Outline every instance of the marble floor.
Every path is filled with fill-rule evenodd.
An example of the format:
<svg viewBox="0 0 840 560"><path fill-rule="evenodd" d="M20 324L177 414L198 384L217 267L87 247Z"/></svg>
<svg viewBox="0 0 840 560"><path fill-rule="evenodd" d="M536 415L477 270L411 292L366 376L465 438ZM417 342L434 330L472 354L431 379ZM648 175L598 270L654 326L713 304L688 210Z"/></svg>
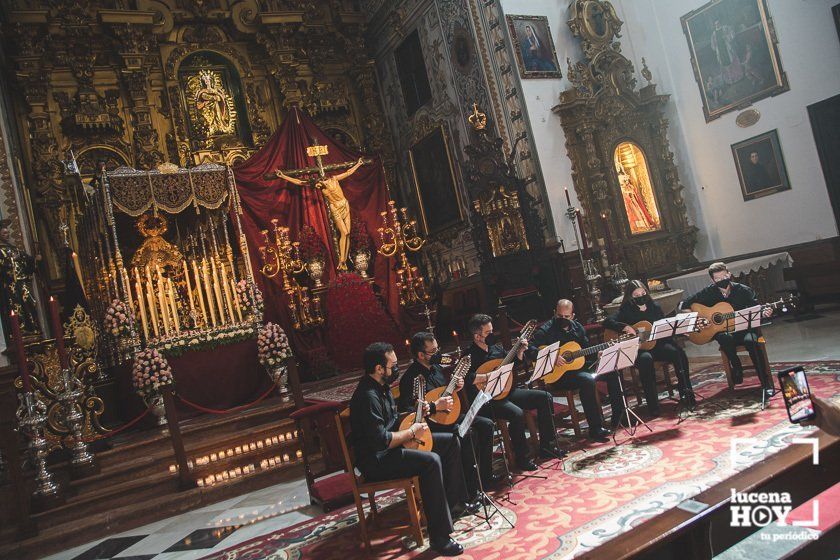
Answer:
<svg viewBox="0 0 840 560"><path fill-rule="evenodd" d="M124 560L194 560L258 536L284 528L315 517L322 513L320 508L309 505L306 482L302 479L273 486L96 541L50 556L45 560L95 560L117 558ZM791 317L776 318L764 329L770 360L791 362L814 360L840 360L840 305L818 309L816 317L798 321ZM718 360L719 356L716 343L696 347L688 342L687 350L692 360L697 362Z"/></svg>

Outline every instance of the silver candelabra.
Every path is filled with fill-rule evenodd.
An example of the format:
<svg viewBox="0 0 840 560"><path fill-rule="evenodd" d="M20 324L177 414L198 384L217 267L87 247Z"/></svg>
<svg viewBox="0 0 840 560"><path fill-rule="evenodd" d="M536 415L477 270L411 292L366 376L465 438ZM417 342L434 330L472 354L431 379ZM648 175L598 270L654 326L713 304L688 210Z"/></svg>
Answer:
<svg viewBox="0 0 840 560"><path fill-rule="evenodd" d="M84 472L95 468L94 456L89 450L83 436L84 416L81 410L81 401L84 397L83 385L80 379L74 376L70 368L62 369L63 385L62 391L57 396L62 406L65 424L72 437L71 454L71 469L76 472Z"/></svg>
<svg viewBox="0 0 840 560"><path fill-rule="evenodd" d="M17 415L21 429L29 437L29 457L36 474L35 479L36 485L33 495L36 499L46 500L57 497L59 493L59 485L55 482L52 474L47 467L47 457L49 450L47 442L44 436L44 428L47 418L45 405L39 401L33 392L28 392L21 395L21 404L17 411Z"/></svg>

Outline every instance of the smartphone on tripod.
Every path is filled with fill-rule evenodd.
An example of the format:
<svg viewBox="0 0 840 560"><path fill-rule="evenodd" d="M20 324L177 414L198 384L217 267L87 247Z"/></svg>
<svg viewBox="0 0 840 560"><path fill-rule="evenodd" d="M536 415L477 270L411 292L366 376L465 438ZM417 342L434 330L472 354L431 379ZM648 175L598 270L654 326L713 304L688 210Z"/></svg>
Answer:
<svg viewBox="0 0 840 560"><path fill-rule="evenodd" d="M810 387L809 387L806 374L802 366L797 366L778 373L778 376L789 418L792 423L800 423L806 420L812 420L815 416L815 409L811 397Z"/></svg>

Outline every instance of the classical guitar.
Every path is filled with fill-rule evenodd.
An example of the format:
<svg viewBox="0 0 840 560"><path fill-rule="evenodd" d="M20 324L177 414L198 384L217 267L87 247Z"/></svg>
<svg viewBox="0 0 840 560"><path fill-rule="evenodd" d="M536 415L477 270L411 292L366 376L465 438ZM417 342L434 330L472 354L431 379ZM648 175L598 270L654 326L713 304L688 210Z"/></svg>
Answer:
<svg viewBox="0 0 840 560"><path fill-rule="evenodd" d="M417 406L414 413L409 413L402 421L399 427L400 431L409 429L415 423L420 423L424 422L424 403L423 396L425 392L425 380L421 375L414 379L413 390L413 396L417 402ZM414 449L422 451L431 451L433 444L432 434L429 429L423 434L415 437L405 442L403 446L409 449Z"/></svg>
<svg viewBox="0 0 840 560"><path fill-rule="evenodd" d="M489 360L477 368L476 373L481 374L489 373L502 366L511 363L515 358L522 344L522 338L527 339L531 337L537 326L537 320L531 320L523 327L519 338L509 351L505 358L501 358ZM502 392L493 399L496 400L502 400L508 396L513 386L513 381L514 375L510 375Z"/></svg>
<svg viewBox="0 0 840 560"><path fill-rule="evenodd" d="M460 359L455 367L448 384L431 390L425 396L426 402L433 402L443 397L452 396L457 392L456 387L459 381L464 379L470 368L471 364L471 358L469 355ZM452 408L448 411L439 411L429 417L430 420L441 425L450 425L456 422L461 413L461 403L458 397L454 395Z"/></svg>
<svg viewBox="0 0 840 560"><path fill-rule="evenodd" d="M734 327L734 319L736 314L732 305L726 302L721 302L711 307L696 303L691 305L691 310L698 313L699 317L708 320L708 326L697 332L688 335L690 341L699 345L705 344L713 340L714 336L721 332L732 331ZM788 296L777 301L761 305L763 311L768 308L785 312L795 307L795 298Z"/></svg>
<svg viewBox="0 0 840 560"><path fill-rule="evenodd" d="M554 370L542 378L545 384L549 384L557 382L565 373L582 369L585 365L586 357L597 353L610 347L618 342L635 338L635 335L626 334L622 334L608 342L603 343L585 348L582 348L578 342L571 341L561 346L558 350L559 354L563 357L566 363L561 365L555 365Z"/></svg>
<svg viewBox="0 0 840 560"><path fill-rule="evenodd" d="M630 326L635 330L640 339L640 351L645 351L653 349L657 345L657 340L648 340L652 333L653 324L651 322L642 320ZM609 329L604 329L604 341L612 341L625 335L626 333L614 331ZM698 316L693 331L695 334L708 326L709 322L707 319Z"/></svg>

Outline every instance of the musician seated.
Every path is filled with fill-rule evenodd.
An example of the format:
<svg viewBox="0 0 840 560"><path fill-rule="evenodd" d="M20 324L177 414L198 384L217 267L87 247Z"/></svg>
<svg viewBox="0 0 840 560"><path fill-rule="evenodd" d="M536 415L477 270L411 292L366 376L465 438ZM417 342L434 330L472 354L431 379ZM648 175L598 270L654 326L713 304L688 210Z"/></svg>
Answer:
<svg viewBox="0 0 840 560"><path fill-rule="evenodd" d="M517 467L521 470L530 471L536 470L537 466L528 456L528 448L525 432L524 410L536 410L539 429L540 453L541 458L562 458L566 453L556 448L556 430L553 418L553 399L549 392L519 388L513 388L505 399L490 401L480 409L478 415L492 419L501 419L509 421L509 432ZM471 368L464 382L470 401L474 400L479 390L486 386L489 373L480 374L475 371L487 361L506 358L507 353L494 334L491 316L478 314L470 318L467 325L473 340L467 351L471 357ZM528 345L528 340L521 340L515 361L521 362L524 352Z"/></svg>
<svg viewBox="0 0 840 560"><path fill-rule="evenodd" d="M579 390L582 404L589 428L589 438L595 441L606 442L610 433L602 425L600 410L596 398L596 378L591 372L598 356L588 357L583 369L576 371L568 371L556 382L551 385L552 388L562 390ZM562 299L557 302L554 317L542 325L534 334L530 343L529 353L535 357L539 348L559 341L561 345L572 341L576 342L583 348L589 346L589 340L583 325L575 319L574 306L570 300ZM612 412L613 428L617 427L617 422L627 423L619 382L615 371L605 375L608 387ZM557 354L556 366L567 364L561 353Z"/></svg>
<svg viewBox="0 0 840 560"><path fill-rule="evenodd" d="M441 365L442 354L434 335L427 331L419 331L411 337L410 348L414 362L407 368L400 381L400 392L399 407L402 412L409 412L416 406L412 395L414 380L419 376L425 378L426 393L436 388L447 386L449 382ZM479 488L475 470L475 462L477 458L482 484L486 487L497 483L492 473L492 450L494 425L490 419L476 416L465 441L461 442L461 450L463 469L466 480L468 494L471 502L476 501ZM440 398L434 401L428 401L429 415L434 414L439 411L451 411L455 400L459 398L457 392L463 388L465 379L461 378L455 385L453 395ZM455 434L464 418L465 408L452 426L435 423L430 418L427 422L432 432Z"/></svg>
<svg viewBox="0 0 840 560"><path fill-rule="evenodd" d="M694 303L710 307L722 302L730 304L735 311L758 305L757 296L751 287L731 281L731 275L724 262L716 262L709 266L708 271L713 283L682 302L682 308L689 309ZM763 389L768 398L774 393L770 372L765 371L763 360L759 357L757 343L759 336L753 329L731 333L723 332L718 333L713 337L729 360L734 384L743 383L743 366L737 354L737 347L743 345L747 350L755 367ZM770 307L761 312L764 317L770 317L773 311Z"/></svg>
<svg viewBox="0 0 840 560"><path fill-rule="evenodd" d="M463 547L449 537L453 531L452 519L465 510L466 489L460 459L460 443L452 434L434 434L434 451L428 452L401 447L407 442L424 434L429 429L427 423L414 423L406 430L398 430L397 407L389 387L399 377L397 358L392 345L377 341L366 348L363 359L365 371L350 401L351 442L355 451L356 466L367 481L378 481L418 476L420 481L420 491L427 521L431 548L443 556L455 556L463 553Z"/></svg>
<svg viewBox="0 0 840 560"><path fill-rule="evenodd" d="M659 416L660 412L654 366L654 361L664 361L673 365L678 382L678 390L681 402L692 409L697 405L689 377L688 359L684 350L678 346L672 337L655 340L656 345L650 350L639 350L635 363L640 375L648 408L648 413L652 416ZM652 323L665 317L663 311L653 300L649 294L646 284L639 280L632 280L626 284L622 303L616 314L604 320L603 326L607 329L636 336L637 333L633 326L638 322L645 321Z"/></svg>

